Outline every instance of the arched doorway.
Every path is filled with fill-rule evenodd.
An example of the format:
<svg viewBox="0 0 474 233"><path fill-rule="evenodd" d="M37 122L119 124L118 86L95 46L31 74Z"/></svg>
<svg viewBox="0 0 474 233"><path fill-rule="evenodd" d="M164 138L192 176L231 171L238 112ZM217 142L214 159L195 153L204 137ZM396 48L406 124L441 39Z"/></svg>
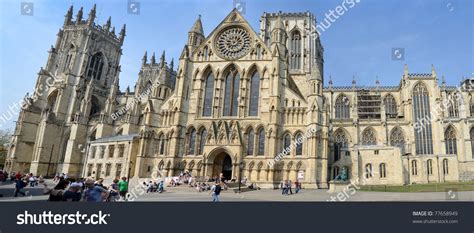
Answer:
<svg viewBox="0 0 474 233"><path fill-rule="evenodd" d="M219 154L214 158L212 173L212 177L219 177L221 173L222 173L226 180L231 180L232 178L232 159L227 153L223 152Z"/></svg>

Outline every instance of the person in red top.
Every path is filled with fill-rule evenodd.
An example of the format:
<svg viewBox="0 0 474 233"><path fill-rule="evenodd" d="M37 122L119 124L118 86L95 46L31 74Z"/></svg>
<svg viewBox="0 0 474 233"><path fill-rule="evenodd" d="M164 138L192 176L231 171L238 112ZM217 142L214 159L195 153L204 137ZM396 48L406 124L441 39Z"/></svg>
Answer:
<svg viewBox="0 0 474 233"><path fill-rule="evenodd" d="M299 191L300 189L300 183L297 179L295 182L295 189L296 195Z"/></svg>

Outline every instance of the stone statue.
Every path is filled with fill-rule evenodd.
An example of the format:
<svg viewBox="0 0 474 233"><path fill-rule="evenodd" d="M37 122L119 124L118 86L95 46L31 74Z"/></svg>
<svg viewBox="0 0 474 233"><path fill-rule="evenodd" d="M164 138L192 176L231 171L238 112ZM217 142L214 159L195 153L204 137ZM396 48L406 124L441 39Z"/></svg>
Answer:
<svg viewBox="0 0 474 233"><path fill-rule="evenodd" d="M337 181L347 181L348 177L347 170L345 167L343 167L340 173L336 176L334 180Z"/></svg>

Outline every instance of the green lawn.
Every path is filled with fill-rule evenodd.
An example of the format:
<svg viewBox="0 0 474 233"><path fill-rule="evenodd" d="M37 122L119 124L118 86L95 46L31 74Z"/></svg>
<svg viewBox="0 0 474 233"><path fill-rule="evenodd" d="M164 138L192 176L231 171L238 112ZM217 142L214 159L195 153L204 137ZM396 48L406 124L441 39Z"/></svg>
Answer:
<svg viewBox="0 0 474 233"><path fill-rule="evenodd" d="M420 184L416 184L400 186L373 185L361 186L361 191L366 191L389 192L444 192L448 190L465 191L474 191L474 182L473 181L469 182L455 182L457 183L450 182L442 183Z"/></svg>

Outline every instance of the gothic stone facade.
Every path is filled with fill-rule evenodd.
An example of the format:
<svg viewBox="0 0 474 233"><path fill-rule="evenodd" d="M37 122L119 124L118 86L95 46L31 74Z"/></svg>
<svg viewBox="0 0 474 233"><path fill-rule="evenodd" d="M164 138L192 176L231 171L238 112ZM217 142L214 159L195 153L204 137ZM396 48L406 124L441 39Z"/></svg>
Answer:
<svg viewBox="0 0 474 233"><path fill-rule="evenodd" d="M465 175L474 173L472 115L472 109L464 108L454 101L449 108L436 113L437 120L432 120L415 131L415 123L443 101L459 95L464 100L471 100L471 91L464 89L457 93L452 87L438 86L438 78L434 70L431 74L409 74L406 69L399 86L362 88L355 85L348 87L323 87L323 49L318 36L315 17L310 13L264 13L261 19L260 31L256 33L238 11L233 10L209 35L205 36L200 18L192 26L175 70L173 59L168 65L164 52L159 61L145 53L133 93L128 87L123 93L119 89L120 58L125 35L125 24L117 36L110 19L102 26L95 24L95 6L84 21L82 7L73 21L71 7L59 32L56 44L51 48L46 68L40 70L35 93L25 99L31 103L20 114L6 164L7 170L47 175L64 172L72 176L86 176L110 179L123 176L138 178L173 176L182 171L189 171L196 176L216 176L221 173L229 179L243 177L263 187L274 187L282 180L300 180L305 188L327 188L328 182L344 168L348 170L350 179L364 179L371 184L396 184L457 181ZM279 162L273 163L275 157L291 144L293 148Z"/></svg>

